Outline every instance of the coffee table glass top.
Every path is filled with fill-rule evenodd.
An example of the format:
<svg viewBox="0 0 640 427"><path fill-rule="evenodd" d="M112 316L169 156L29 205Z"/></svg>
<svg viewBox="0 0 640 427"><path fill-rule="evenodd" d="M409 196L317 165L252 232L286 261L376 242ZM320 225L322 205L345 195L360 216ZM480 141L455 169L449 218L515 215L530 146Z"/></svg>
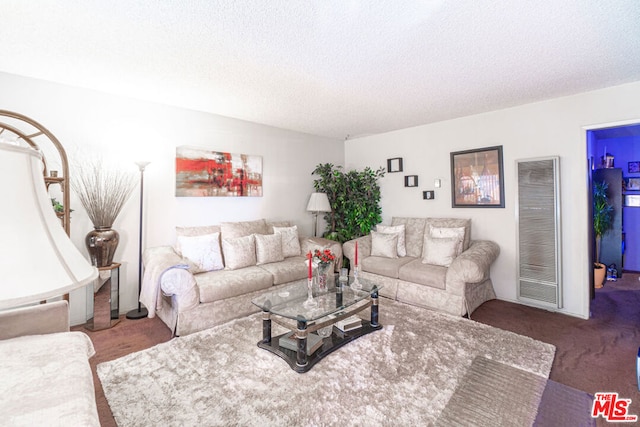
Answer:
<svg viewBox="0 0 640 427"><path fill-rule="evenodd" d="M303 305L307 298L307 279L262 294L252 300L252 303L262 309L276 315L295 320L301 317L308 321L313 321L340 311L368 298L375 291L381 289L382 285L362 278L358 280L362 288L354 291L350 286L354 280L353 276L348 276L348 281L340 282L337 275L329 280L328 289L326 293L318 293L315 283L313 292L314 300L319 304L312 308L307 308Z"/></svg>

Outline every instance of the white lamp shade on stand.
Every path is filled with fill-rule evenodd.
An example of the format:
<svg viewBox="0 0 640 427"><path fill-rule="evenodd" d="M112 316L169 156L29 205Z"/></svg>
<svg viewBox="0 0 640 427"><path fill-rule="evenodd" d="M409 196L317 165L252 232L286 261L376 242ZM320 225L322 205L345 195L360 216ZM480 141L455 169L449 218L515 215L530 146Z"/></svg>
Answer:
<svg viewBox="0 0 640 427"><path fill-rule="evenodd" d="M44 183L42 156L39 150L0 142L0 198L4 206L0 219L0 234L2 241L0 248L0 309L4 309L38 302L66 294L89 283L98 277L98 272L79 251L68 237L54 211Z"/></svg>
<svg viewBox="0 0 640 427"><path fill-rule="evenodd" d="M314 223L313 227L314 231L314 236L317 236L317 217L319 212L331 212L331 207L327 195L324 193L312 193L309 200L307 207L307 211L314 213Z"/></svg>

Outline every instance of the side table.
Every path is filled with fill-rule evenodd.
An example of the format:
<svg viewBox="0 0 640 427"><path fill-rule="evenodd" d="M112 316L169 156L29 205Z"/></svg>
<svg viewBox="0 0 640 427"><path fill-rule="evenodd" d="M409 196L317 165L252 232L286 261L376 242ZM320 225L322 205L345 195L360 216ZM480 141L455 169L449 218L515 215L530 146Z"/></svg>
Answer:
<svg viewBox="0 0 640 427"><path fill-rule="evenodd" d="M99 267L99 277L94 281L93 290L93 295L87 296L87 313L91 313L92 317L85 323L85 328L89 330L96 331L110 328L119 322L119 273L120 263L114 263L106 267Z"/></svg>

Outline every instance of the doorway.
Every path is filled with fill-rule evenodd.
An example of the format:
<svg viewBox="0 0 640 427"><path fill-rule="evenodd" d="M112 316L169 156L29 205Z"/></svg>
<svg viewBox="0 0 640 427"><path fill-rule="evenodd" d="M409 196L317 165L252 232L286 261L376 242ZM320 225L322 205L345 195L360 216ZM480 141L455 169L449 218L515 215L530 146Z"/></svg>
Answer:
<svg viewBox="0 0 640 427"><path fill-rule="evenodd" d="M614 125L596 129L587 130L587 150L589 162L589 181L592 195L594 181L600 182L606 181L608 185L607 194L613 207L613 227L602 237L600 261L610 268L615 268L618 278L626 273L637 274L640 270L640 122L621 125ZM595 235L590 238L592 246L591 253L595 261ZM591 235L593 229L592 210L589 209L589 221ZM595 297L594 283L591 283L591 298ZM609 270L607 283L614 280ZM590 195L590 207L592 202Z"/></svg>

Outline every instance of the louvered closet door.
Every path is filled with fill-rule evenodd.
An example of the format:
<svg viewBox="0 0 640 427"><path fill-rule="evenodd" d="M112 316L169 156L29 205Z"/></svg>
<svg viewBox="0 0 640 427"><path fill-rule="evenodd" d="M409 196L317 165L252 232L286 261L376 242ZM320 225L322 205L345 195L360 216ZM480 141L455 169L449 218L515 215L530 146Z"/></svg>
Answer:
<svg viewBox="0 0 640 427"><path fill-rule="evenodd" d="M516 220L517 226L518 299L525 303L552 308L562 308L561 263L561 247L559 177L559 157L517 160L517 175L518 183Z"/></svg>

